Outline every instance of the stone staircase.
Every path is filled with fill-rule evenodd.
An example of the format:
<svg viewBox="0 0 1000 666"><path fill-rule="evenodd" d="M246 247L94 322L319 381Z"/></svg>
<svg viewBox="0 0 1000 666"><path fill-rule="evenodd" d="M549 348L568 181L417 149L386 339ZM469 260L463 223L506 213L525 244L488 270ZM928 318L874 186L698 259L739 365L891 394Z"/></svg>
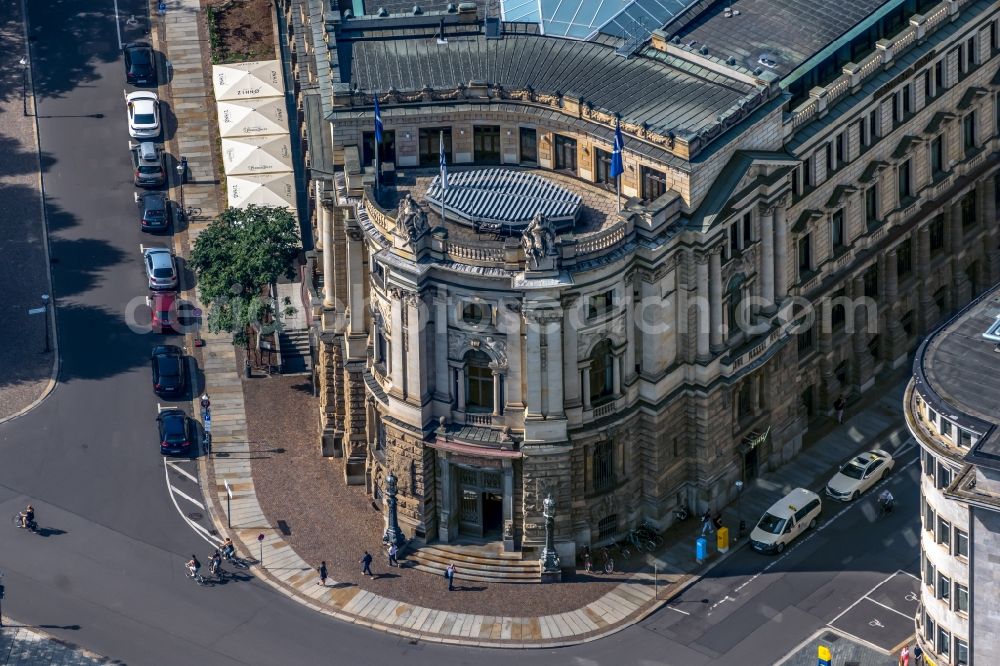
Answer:
<svg viewBox="0 0 1000 666"><path fill-rule="evenodd" d="M284 329L279 334L279 342L282 365L281 374L291 374L306 373L311 371L311 359L309 339L309 330Z"/></svg>
<svg viewBox="0 0 1000 666"><path fill-rule="evenodd" d="M467 545L437 544L420 546L415 550L407 551L400 562L411 562L414 569L442 576L448 565L454 563L456 568L455 580L497 583L538 583L540 579L540 566L537 559L522 559L522 554L518 552L505 552L499 542L481 545Z"/></svg>

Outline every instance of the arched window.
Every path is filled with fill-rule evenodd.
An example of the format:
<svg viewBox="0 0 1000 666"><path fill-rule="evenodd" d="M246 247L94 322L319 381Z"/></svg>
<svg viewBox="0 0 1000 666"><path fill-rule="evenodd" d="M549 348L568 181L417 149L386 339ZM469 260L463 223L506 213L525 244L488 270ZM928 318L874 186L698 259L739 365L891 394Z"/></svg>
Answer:
<svg viewBox="0 0 1000 666"><path fill-rule="evenodd" d="M472 350L465 355L466 404L470 411L492 411L494 407L493 396L493 373L490 367L490 359L484 352Z"/></svg>
<svg viewBox="0 0 1000 666"><path fill-rule="evenodd" d="M613 367L614 359L610 341L604 340L596 345L591 353L590 384L589 388L591 401L595 402L602 399L612 397L613 393Z"/></svg>

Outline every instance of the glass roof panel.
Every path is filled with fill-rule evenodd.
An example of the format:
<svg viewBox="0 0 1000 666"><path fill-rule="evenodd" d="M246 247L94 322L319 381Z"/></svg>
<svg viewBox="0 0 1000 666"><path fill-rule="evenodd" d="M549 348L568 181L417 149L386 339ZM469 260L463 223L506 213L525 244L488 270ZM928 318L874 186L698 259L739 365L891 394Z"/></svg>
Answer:
<svg viewBox="0 0 1000 666"><path fill-rule="evenodd" d="M530 22L541 23L543 34L580 39L586 39L599 31L618 37L636 37L638 33L645 33L644 38L655 29L663 26L691 5L696 0L502 0L503 19L507 21Z"/></svg>

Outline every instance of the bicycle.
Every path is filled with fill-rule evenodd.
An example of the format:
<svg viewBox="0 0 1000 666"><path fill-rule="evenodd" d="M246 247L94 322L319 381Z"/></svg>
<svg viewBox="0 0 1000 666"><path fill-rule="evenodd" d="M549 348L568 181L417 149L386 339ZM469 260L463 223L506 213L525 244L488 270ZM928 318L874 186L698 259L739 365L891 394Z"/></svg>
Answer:
<svg viewBox="0 0 1000 666"><path fill-rule="evenodd" d="M185 571L188 578L192 580L200 586L206 585L206 581L204 577L203 577L197 569L193 573L190 568L185 565Z"/></svg>
<svg viewBox="0 0 1000 666"><path fill-rule="evenodd" d="M876 500L879 508L878 513L878 518L880 519L892 513L894 507L895 499L887 500L880 497Z"/></svg>
<svg viewBox="0 0 1000 666"><path fill-rule="evenodd" d="M224 555L225 560L231 564L235 567L241 569L249 569L249 563L234 554L230 555Z"/></svg>
<svg viewBox="0 0 1000 666"><path fill-rule="evenodd" d="M603 560L602 569L605 574L609 574L613 573L614 569L614 560L608 548L609 547L603 547L602 550Z"/></svg>
<svg viewBox="0 0 1000 666"><path fill-rule="evenodd" d="M15 526L20 529L27 529L34 533L38 533L38 526L37 522L33 520L29 521L27 525L22 525L22 513L15 513L12 521Z"/></svg>

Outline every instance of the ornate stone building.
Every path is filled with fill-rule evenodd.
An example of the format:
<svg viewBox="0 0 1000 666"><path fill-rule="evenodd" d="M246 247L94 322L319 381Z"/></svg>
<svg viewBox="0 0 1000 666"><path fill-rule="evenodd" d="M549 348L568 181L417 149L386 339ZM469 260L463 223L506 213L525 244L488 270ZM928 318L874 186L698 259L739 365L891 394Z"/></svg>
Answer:
<svg viewBox="0 0 1000 666"><path fill-rule="evenodd" d="M1000 448L997 412L1000 396L996 379L1000 363L1000 289L995 288L981 296L930 335L919 347L913 364L913 378L904 397L905 421L921 449L920 505L921 601L916 620L917 640L932 663L962 665L991 664L1000 662L1000 639L996 631L1000 617L1000 570L994 554L1000 549Z"/></svg>
<svg viewBox="0 0 1000 666"><path fill-rule="evenodd" d="M536 550L542 542L541 500L550 493L557 502L557 541L567 563L578 545L608 542L643 519L666 527L681 504L697 511L731 502L736 484L783 463L797 452L810 422L842 394L854 399L869 389L880 372L898 366L932 327L1000 278L997 213L998 76L997 3L858 0L831 19L812 2L791 2L779 10L756 0L694 4L641 41L597 30L587 41L546 37L534 24L484 21L481 6L330 6L318 0L293 0L287 5L319 252L313 265L324 453L346 457L349 482L365 483L376 498L388 469L399 478L401 522L407 536L451 542L464 535L502 540L508 549ZM620 211L610 168L617 117L625 138ZM437 167L442 143L452 182L443 194ZM375 145L373 96L378 96L384 133ZM766 53L749 35L776 35Z"/></svg>

